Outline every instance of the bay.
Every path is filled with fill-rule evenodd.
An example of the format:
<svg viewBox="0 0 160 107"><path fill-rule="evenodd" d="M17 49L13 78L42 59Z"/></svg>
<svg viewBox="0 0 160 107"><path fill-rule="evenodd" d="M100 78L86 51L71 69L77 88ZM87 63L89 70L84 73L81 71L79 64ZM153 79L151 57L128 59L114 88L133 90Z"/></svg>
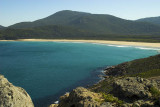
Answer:
<svg viewBox="0 0 160 107"><path fill-rule="evenodd" d="M157 49L139 47L125 46L110 45L104 44L82 43L57 42L26 42L14 41L10 42L6 41L7 42L0 42L0 74L4 75L10 82L17 86L24 88L29 94L34 102L35 106L40 107L46 107L50 104L57 100L62 95L66 92L70 91L74 88L80 86L84 86L91 85L99 81L101 79L97 76L101 74L104 67L115 65L123 62L130 61L135 59L147 57L159 53L155 50Z"/></svg>

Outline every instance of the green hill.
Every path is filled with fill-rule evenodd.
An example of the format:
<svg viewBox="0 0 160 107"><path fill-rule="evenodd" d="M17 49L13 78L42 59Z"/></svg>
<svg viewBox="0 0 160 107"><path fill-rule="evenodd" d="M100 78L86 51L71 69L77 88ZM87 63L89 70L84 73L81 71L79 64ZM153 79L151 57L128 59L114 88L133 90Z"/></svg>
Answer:
<svg viewBox="0 0 160 107"><path fill-rule="evenodd" d="M136 21L141 22L148 22L153 24L160 25L160 16L156 17L152 17L139 19Z"/></svg>
<svg viewBox="0 0 160 107"><path fill-rule="evenodd" d="M160 76L160 54L146 58L139 59L128 62L123 63L110 68L108 68L106 69L106 73L107 75L111 75L115 76L116 75L123 75L136 76L140 76L146 78L157 76Z"/></svg>
<svg viewBox="0 0 160 107"><path fill-rule="evenodd" d="M65 10L56 13L52 15L42 19L34 21L35 22L23 22L15 24L11 26L8 27L11 28L30 28L42 26L53 25L57 25L74 27L80 29L100 34L153 34L157 33L160 34L160 26L143 22L139 22L127 20L122 19L114 16L101 14L93 14L81 12Z"/></svg>

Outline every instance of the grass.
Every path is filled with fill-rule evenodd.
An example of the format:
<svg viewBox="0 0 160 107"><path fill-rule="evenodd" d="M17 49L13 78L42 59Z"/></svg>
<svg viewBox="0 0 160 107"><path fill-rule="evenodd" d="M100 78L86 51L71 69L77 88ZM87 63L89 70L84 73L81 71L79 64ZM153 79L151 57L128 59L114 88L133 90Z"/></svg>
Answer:
<svg viewBox="0 0 160 107"><path fill-rule="evenodd" d="M113 86L112 85L114 80L115 79L111 77L109 78L108 78L102 81L97 84L96 84L89 88L91 89L91 90L97 93L101 93L105 92L106 94L111 92L113 90Z"/></svg>
<svg viewBox="0 0 160 107"><path fill-rule="evenodd" d="M134 74L130 76L135 76L133 77L138 76L144 78L148 78L153 77L160 76L160 69L152 69L154 70L149 70L149 71L135 74Z"/></svg>

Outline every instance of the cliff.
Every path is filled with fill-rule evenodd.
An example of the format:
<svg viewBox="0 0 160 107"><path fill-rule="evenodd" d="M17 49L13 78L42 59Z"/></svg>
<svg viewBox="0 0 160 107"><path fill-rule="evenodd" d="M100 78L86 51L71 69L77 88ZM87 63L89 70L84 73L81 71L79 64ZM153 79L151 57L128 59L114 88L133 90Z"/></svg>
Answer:
<svg viewBox="0 0 160 107"><path fill-rule="evenodd" d="M6 78L3 77L5 76L0 75L0 107L34 107L33 103L29 95L28 94L23 88L14 86L13 84L9 82Z"/></svg>

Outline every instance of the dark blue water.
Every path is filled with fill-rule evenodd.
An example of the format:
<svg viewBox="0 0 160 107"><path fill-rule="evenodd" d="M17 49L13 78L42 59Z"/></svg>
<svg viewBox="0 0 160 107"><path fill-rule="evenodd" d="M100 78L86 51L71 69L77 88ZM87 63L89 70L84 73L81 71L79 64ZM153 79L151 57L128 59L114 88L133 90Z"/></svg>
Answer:
<svg viewBox="0 0 160 107"><path fill-rule="evenodd" d="M118 64L123 62L145 57L157 54L157 51L153 50L140 49L132 47L119 47L103 45L94 44L86 43L73 43L51 42L0 42L0 74L2 74L11 82L15 85L22 87L29 93L32 98L36 107L46 106L52 103L57 100L59 96L64 94L65 92L70 90L78 86L87 86L88 84L92 84L98 81L99 79L97 75L99 75L104 67Z"/></svg>

